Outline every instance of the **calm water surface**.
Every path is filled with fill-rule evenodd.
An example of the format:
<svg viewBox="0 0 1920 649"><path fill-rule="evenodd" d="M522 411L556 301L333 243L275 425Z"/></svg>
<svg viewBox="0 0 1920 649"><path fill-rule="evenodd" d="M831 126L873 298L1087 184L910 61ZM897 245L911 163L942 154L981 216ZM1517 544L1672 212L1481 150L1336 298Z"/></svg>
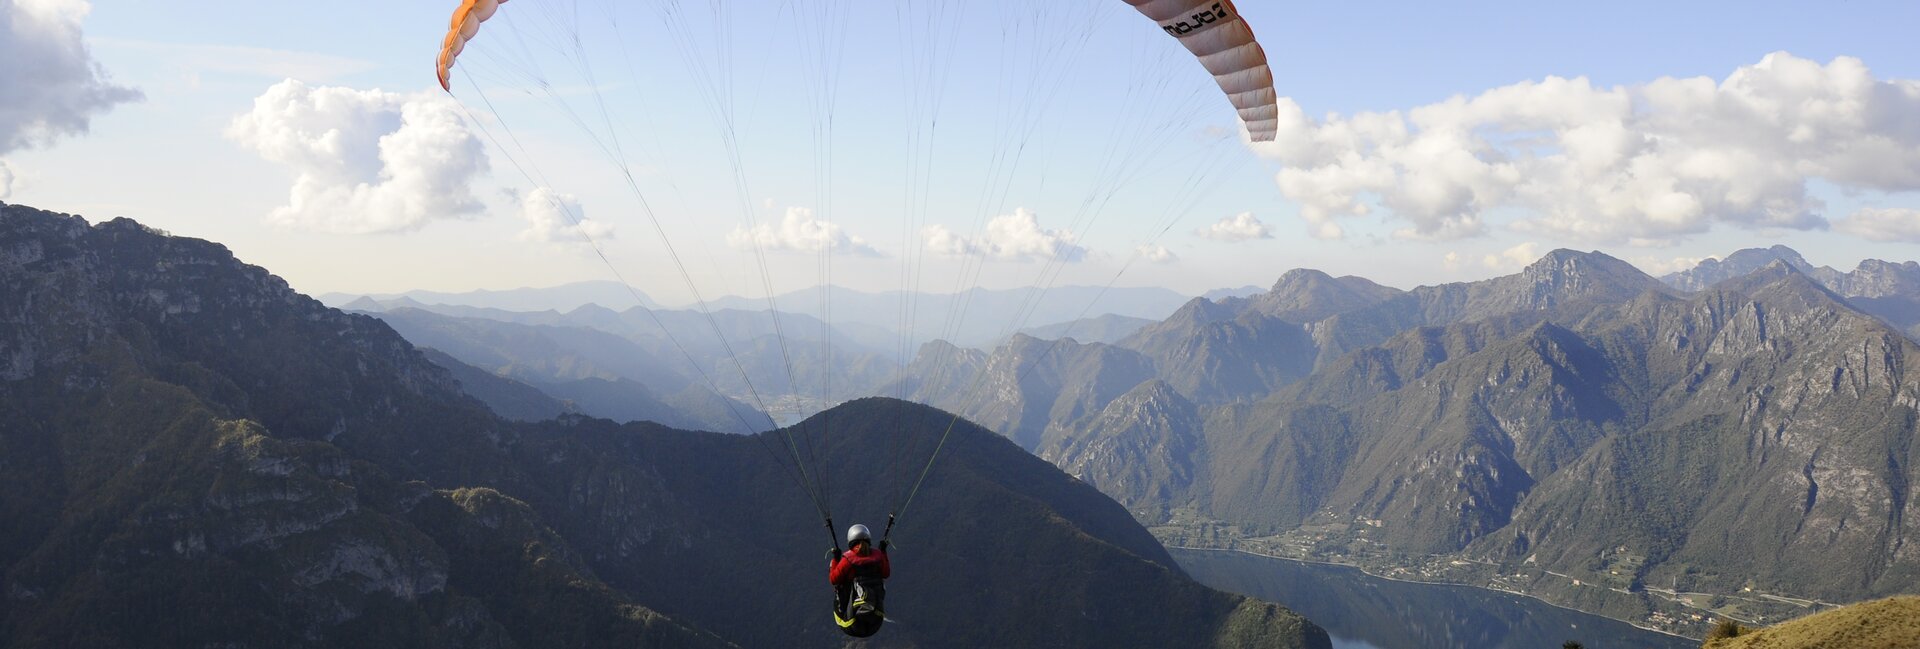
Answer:
<svg viewBox="0 0 1920 649"><path fill-rule="evenodd" d="M1334 638L1334 649L1557 649L1567 640L1578 640L1588 649L1698 649L1701 642L1641 629L1619 621L1556 607L1533 599L1473 587L1409 583L1377 578L1352 568L1269 558L1234 552L1175 549L1172 555L1195 579L1214 588L1280 603L1322 625Z"/></svg>

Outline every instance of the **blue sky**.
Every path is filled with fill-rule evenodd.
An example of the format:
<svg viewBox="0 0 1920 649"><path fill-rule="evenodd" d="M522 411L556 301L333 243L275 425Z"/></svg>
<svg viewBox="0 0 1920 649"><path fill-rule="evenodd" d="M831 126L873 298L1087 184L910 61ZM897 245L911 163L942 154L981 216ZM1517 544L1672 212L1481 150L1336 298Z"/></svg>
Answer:
<svg viewBox="0 0 1920 649"><path fill-rule="evenodd" d="M925 262L924 290L1033 284L1047 265L1007 247L972 280L918 228L943 226L952 246L993 242L978 224L1007 215L1004 244L1079 245L1054 282L1080 284L1120 283L1189 290L1268 283L1291 267L1314 267L1403 287L1504 274L1551 248L1600 249L1658 271L1680 261L1781 242L1844 270L1862 258L1919 259L1920 181L1903 172L1920 140L1920 128L1876 105L1755 118L1732 97L1687 98L1655 80L1707 76L1715 85L1781 51L1759 84L1760 101L1806 103L1858 76L1835 57L1857 58L1888 107L1909 106L1896 90L1920 78L1919 5L1902 2L1520 3L1242 2L1269 55L1280 91L1313 123L1286 149L1249 147L1228 136L1234 115L1184 50L1117 0L966 2L953 28L939 134L929 158L908 157L907 59L928 49L905 41L895 1L838 2L842 42L795 11L831 2L739 2L730 11L731 63L720 65L702 2L688 12L684 41L650 8L630 10L612 41L601 7L633 4L581 0L583 54L597 72L597 90L569 73L563 49L529 45L568 108L594 121L604 101L641 190L704 295L801 289L821 281L821 255L778 247L837 240L833 281L873 291L900 287L902 261ZM502 288L612 277L608 267L552 209L548 196L571 196L614 267L641 289L672 303L689 295L653 224L597 146L612 139L581 132L555 103L523 93L507 33L533 38L558 2L515 0L463 57L453 104L438 104L429 66L453 2L171 3L99 2L77 24L99 70L143 99L79 108L91 125L0 151L12 178L6 200L103 219L123 214L176 233L218 240L308 292ZM1600 170L1549 159L1553 138L1592 124L1615 86L1633 107L1627 134L1667 152ZM1352 115L1376 112L1413 125L1416 108L1505 88L1520 89L1462 110L1461 134L1500 152L1454 161L1422 153L1448 141L1370 134ZM374 170L402 178L352 206L426 203L423 219L338 219L301 197L296 177L378 183ZM403 110L457 114L458 124L418 125L423 154L476 154L479 166L406 170L368 158ZM840 41L830 193L819 185L809 46ZM731 71L745 198L690 60ZM311 141L289 150L288 129L308 133L335 118L364 142L331 161ZM1080 210L1085 198L1116 177L1097 173L1109 151L1130 154L1140 173L1099 210ZM924 221L906 217L905 167L916 159L934 164ZM1271 237L1225 242L1196 232L1248 212ZM1044 106L1023 149L998 129L1023 101ZM744 210L769 227L766 280L747 245ZM1034 28L1004 29L1035 17L1077 25L1065 50ZM1593 89L1540 90L1548 76L1590 79ZM0 1L5 12L75 4L72 0ZM1032 61L1044 61L1040 94L1002 80L1025 81ZM256 111L263 95L315 109ZM1164 264L1136 258L1141 245L1164 247ZM1137 135L1170 123L1165 147ZM1365 211L1308 219L1302 210ZM1197 167L1203 191L1183 191ZM487 136L525 145L501 150Z"/></svg>

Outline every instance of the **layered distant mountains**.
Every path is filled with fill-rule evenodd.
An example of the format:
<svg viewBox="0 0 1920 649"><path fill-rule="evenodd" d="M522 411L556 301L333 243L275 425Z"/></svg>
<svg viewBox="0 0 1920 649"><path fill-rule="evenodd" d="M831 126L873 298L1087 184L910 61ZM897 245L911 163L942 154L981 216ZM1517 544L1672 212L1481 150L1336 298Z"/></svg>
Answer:
<svg viewBox="0 0 1920 649"><path fill-rule="evenodd" d="M1191 297L1163 287L1056 286L1046 289L972 289L948 293L887 291L873 292L834 287L829 291L805 289L777 295L772 299L728 296L706 301L705 312L765 313L772 306L801 326L830 319L839 333L865 339L892 341L905 337L917 342L942 340L965 346L989 346L999 343L1021 326L1068 322L1090 316L1108 315L1130 319L1162 320ZM667 309L640 294L616 282L584 282L548 288L444 293L423 291L371 296L336 293L320 296L321 301L338 308L374 312L405 308L427 309L451 315L471 315L487 312L570 312L590 305L600 310L627 311L640 305L662 313L698 316L702 310L691 305ZM1223 295L1244 293L1244 288L1209 293Z"/></svg>
<svg viewBox="0 0 1920 649"><path fill-rule="evenodd" d="M792 435L808 442L809 456L836 476L824 494L842 518L878 523L920 466L912 460L945 449L897 534L888 610L897 619L871 644L902 647L1329 647L1324 631L1280 607L1206 589L1188 579L1146 530L1111 500L992 433L923 406L878 398L849 402L789 430L727 436L569 415L537 422L505 420L468 395L483 394L530 420L563 405L522 383L417 349L379 319L327 308L210 242L166 236L124 218L100 224L17 206L0 206L0 620L0 646L532 647L838 647L847 641L828 621L820 519L770 448Z"/></svg>
<svg viewBox="0 0 1920 649"><path fill-rule="evenodd" d="M1445 555L1539 568L1627 590L1650 587L1730 593L1752 588L1842 600L1920 589L1920 518L1911 518L1920 452L1920 349L1913 340L1920 265L1868 261L1848 274L1809 266L1789 249L1739 252L1662 281L1606 254L1556 250L1516 275L1402 291L1358 278L1292 270L1261 295L1190 301L1175 314L1111 344L1017 337L989 353L929 344L896 389L990 427L1114 497L1149 523L1179 515L1221 521L1254 535L1306 529L1366 529L1356 541L1411 556Z"/></svg>

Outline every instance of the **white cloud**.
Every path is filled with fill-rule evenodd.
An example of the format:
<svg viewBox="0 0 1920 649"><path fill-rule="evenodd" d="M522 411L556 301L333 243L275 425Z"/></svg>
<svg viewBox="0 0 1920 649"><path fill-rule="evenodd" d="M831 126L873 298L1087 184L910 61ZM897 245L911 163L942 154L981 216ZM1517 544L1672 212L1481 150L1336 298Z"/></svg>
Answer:
<svg viewBox="0 0 1920 649"><path fill-rule="evenodd" d="M1276 177L1282 193L1298 202L1316 237L1340 237L1338 219L1369 214L1376 205L1406 226L1395 233L1402 238L1450 239L1486 233L1485 215L1504 208L1532 215L1513 224L1520 231L1589 241L1663 243L1722 224L1751 228L1819 229L1825 226L1822 202L1807 193L1808 180L1819 178L1845 189L1920 190L1920 81L1875 79L1861 60L1841 56L1824 65L1781 52L1735 70L1723 80L1663 78L1641 85L1599 88L1584 78L1530 81L1406 110L1311 119L1292 101L1281 100L1281 127L1275 143L1258 146L1287 166Z"/></svg>
<svg viewBox="0 0 1920 649"><path fill-rule="evenodd" d="M751 230L740 226L726 236L728 245L737 249L750 250L757 244L761 250L809 253L816 254L830 250L843 255L877 257L881 254L863 238L847 234L838 224L817 219L812 208L788 207L779 226L764 223L756 224Z"/></svg>
<svg viewBox="0 0 1920 649"><path fill-rule="evenodd" d="M1458 252L1450 251L1443 256L1442 261L1443 268L1450 270L1457 269L1461 264L1462 260L1461 256Z"/></svg>
<svg viewBox="0 0 1920 649"><path fill-rule="evenodd" d="M13 185L16 179L16 175L12 168L4 160L0 160L0 200L5 200L11 196Z"/></svg>
<svg viewBox="0 0 1920 649"><path fill-rule="evenodd" d="M4 61L5 74L0 74L0 153L28 147L45 145L62 136L87 133L91 117L121 103L141 99L139 91L112 84L99 64L93 58L83 37L81 25L91 8L84 0L0 0L0 61Z"/></svg>
<svg viewBox="0 0 1920 649"><path fill-rule="evenodd" d="M1269 227L1250 212L1243 212L1233 216L1223 218L1211 225L1196 232L1199 236L1210 239L1233 242L1272 238Z"/></svg>
<svg viewBox="0 0 1920 649"><path fill-rule="evenodd" d="M518 239L524 241L555 242L585 242L591 240L606 240L614 237L614 229L611 225L587 218L584 210L575 196L556 192L546 187L540 187L526 194L521 200L521 215L528 223L528 228L517 235Z"/></svg>
<svg viewBox="0 0 1920 649"><path fill-rule="evenodd" d="M1002 260L1014 261L1058 259L1065 262L1077 262L1083 260L1088 250L1073 243L1075 238L1072 232L1064 230L1048 230L1040 227L1036 213L1026 208L1017 208L1014 214L1000 216L989 221L983 234L976 238L968 238L940 225L927 226L923 231L926 249L935 253L952 256L977 255Z"/></svg>
<svg viewBox="0 0 1920 649"><path fill-rule="evenodd" d="M1512 247L1498 253L1485 255L1482 260L1482 264L1488 268L1498 270L1519 269L1531 264L1542 256L1538 251L1538 245L1532 242L1527 242Z"/></svg>
<svg viewBox="0 0 1920 649"><path fill-rule="evenodd" d="M275 209L267 220L282 226L322 232L358 234L415 230L434 220L468 218L483 210L470 185L487 167L483 145L469 129L451 99L436 94L406 95L375 90L308 85L291 78L274 85L254 100L253 111L236 117L227 130L227 137L256 151L265 159L291 168L296 174L288 205Z"/></svg>
<svg viewBox="0 0 1920 649"><path fill-rule="evenodd" d="M1890 241L1920 243L1920 209L1900 208L1863 208L1834 223L1836 230L1875 241Z"/></svg>
<svg viewBox="0 0 1920 649"><path fill-rule="evenodd" d="M1144 244L1136 248L1136 253L1144 260L1150 263L1162 264L1176 262L1179 258L1166 246L1158 244Z"/></svg>

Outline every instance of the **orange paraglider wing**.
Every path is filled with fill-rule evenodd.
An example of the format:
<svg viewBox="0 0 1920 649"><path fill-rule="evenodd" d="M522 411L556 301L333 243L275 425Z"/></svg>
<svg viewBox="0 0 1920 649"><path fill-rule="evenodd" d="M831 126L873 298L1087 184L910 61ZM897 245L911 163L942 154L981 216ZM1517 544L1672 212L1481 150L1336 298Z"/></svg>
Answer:
<svg viewBox="0 0 1920 649"><path fill-rule="evenodd" d="M492 17L500 5L509 0L463 0L452 15L449 29L444 39L437 61L437 77L442 88L450 92L449 75L455 61L466 45L478 32L481 23Z"/></svg>

